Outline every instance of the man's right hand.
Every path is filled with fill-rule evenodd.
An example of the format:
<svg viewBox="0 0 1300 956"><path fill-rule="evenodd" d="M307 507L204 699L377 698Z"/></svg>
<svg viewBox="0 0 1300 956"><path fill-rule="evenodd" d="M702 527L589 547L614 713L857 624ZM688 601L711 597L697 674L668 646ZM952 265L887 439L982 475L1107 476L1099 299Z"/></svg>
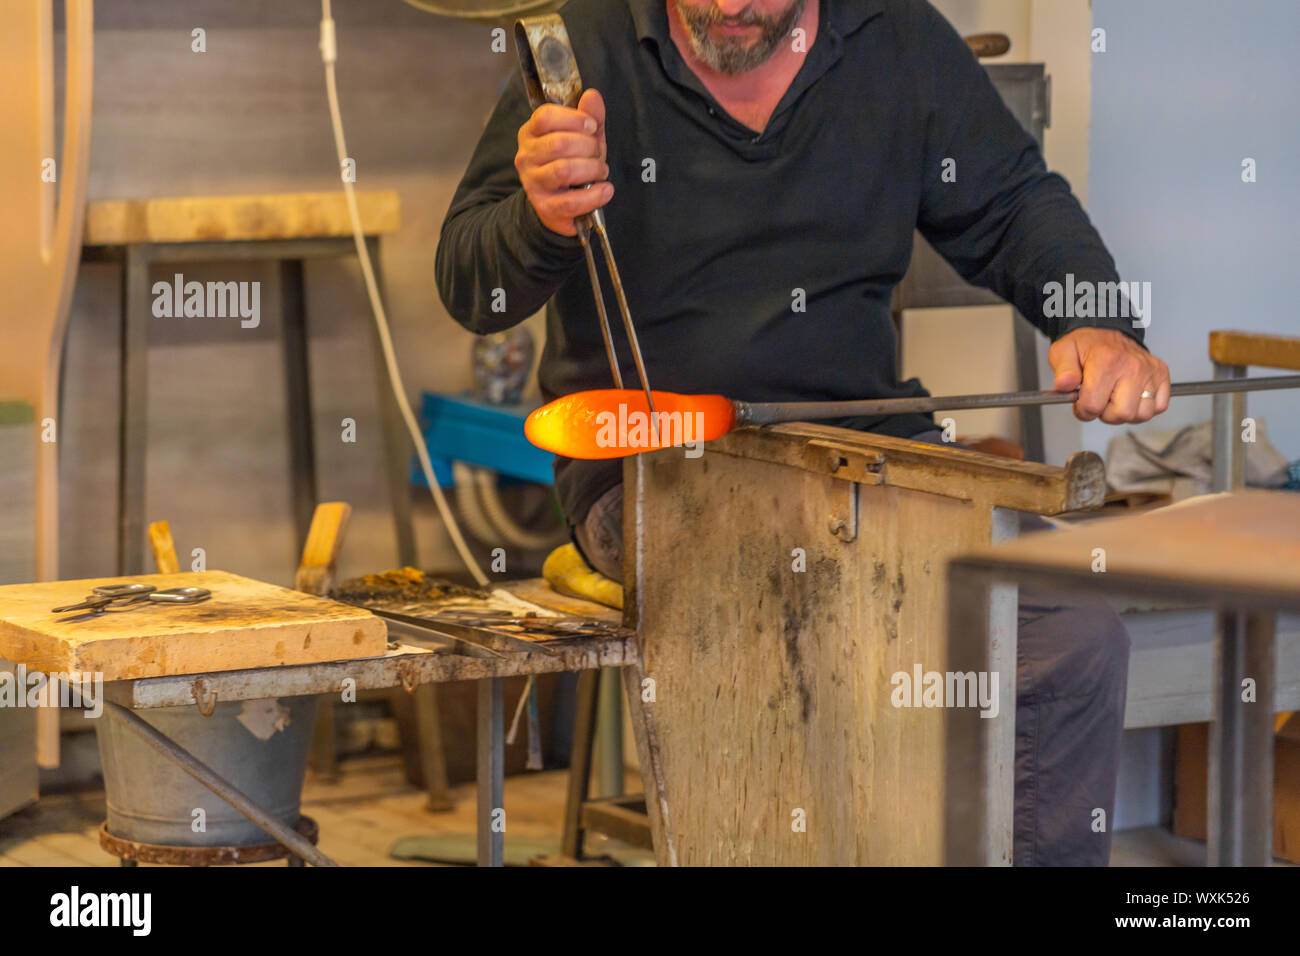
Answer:
<svg viewBox="0 0 1300 956"><path fill-rule="evenodd" d="M613 195L613 186L608 181L609 169L606 163L605 108L602 96L593 88L583 92L576 110L548 103L539 107L519 130L515 163L524 191L542 223L553 232L567 236L576 236L575 218L605 205ZM593 184L590 189L574 189L588 184Z"/></svg>

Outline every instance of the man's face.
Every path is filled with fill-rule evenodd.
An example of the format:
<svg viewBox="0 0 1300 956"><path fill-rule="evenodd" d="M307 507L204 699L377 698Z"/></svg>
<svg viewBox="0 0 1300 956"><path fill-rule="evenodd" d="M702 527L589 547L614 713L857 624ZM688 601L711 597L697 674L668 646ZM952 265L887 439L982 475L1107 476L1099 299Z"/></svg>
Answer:
<svg viewBox="0 0 1300 956"><path fill-rule="evenodd" d="M767 61L790 33L802 15L806 0L753 0L746 4L741 0L673 0L687 28L692 49L695 55L708 66L723 74L735 74L751 70Z"/></svg>

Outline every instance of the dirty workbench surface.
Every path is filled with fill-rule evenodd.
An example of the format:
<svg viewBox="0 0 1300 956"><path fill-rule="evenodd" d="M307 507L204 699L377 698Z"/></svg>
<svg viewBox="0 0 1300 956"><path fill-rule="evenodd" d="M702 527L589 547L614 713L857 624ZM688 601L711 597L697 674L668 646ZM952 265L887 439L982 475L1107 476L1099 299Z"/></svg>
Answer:
<svg viewBox="0 0 1300 956"><path fill-rule="evenodd" d="M625 666L639 659L634 631L621 627L621 612L577 598L559 594L540 578L501 584L519 598L568 617L583 617L605 625L601 632L545 641L549 652L515 653L496 658L468 656L440 647L395 641L375 656L353 655L351 659L294 666L275 666L218 673L193 673L183 676L128 680L105 686L109 700L138 709L191 705L200 699L228 701L337 692L347 679L356 690L403 686L412 690L420 684Z"/></svg>
<svg viewBox="0 0 1300 956"><path fill-rule="evenodd" d="M385 654L388 630L382 621L365 610L221 571L205 571L0 586L0 657L45 672L102 674L104 681L315 663ZM92 615L82 612L52 613L51 608L74 604L86 597L94 586L128 581L149 584L161 589L195 585L212 591L210 599L194 604L141 603Z"/></svg>

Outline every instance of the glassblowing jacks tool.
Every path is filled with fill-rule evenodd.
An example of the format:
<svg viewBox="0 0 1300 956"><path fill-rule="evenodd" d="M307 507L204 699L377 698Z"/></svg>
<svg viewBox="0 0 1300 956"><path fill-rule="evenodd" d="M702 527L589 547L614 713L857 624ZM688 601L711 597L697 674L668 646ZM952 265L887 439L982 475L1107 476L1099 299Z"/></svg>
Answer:
<svg viewBox="0 0 1300 956"><path fill-rule="evenodd" d="M515 36L524 84L533 110L548 102L571 108L577 107L583 88L564 22L557 13L519 19L515 26ZM650 414L651 431L656 428L654 403L642 355L601 209L575 218L575 226L584 251L605 347L616 388L623 389L623 384L590 239L593 231L600 241L619 309Z"/></svg>

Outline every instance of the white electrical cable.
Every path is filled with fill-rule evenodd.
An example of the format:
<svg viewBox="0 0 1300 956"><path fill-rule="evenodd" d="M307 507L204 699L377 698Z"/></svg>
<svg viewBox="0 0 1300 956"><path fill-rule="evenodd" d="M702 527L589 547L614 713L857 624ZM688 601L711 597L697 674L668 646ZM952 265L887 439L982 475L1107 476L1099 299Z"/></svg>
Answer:
<svg viewBox="0 0 1300 956"><path fill-rule="evenodd" d="M509 514L502 501L497 488L497 474L490 469L480 467L473 470L473 479L477 493L476 497L481 511L508 545L530 550L551 550L568 540L567 526L543 532L534 532L519 525Z"/></svg>
<svg viewBox="0 0 1300 956"><path fill-rule="evenodd" d="M500 536L489 520L479 503L479 497L472 467L462 461L452 461L452 468L455 487L455 500L458 512L471 535L484 542L496 541Z"/></svg>
<svg viewBox="0 0 1300 956"><path fill-rule="evenodd" d="M426 443L408 402L395 356L385 311L381 300L361 225L353 183L343 176L344 190L357 253L378 332L392 390L408 430L414 443L422 470L448 532L464 564L480 586L487 586L489 581L472 556L435 476ZM337 53L334 21L331 16L330 0L322 0L322 19L320 33L320 51L324 65L330 115L340 171L347 158L334 70Z"/></svg>

